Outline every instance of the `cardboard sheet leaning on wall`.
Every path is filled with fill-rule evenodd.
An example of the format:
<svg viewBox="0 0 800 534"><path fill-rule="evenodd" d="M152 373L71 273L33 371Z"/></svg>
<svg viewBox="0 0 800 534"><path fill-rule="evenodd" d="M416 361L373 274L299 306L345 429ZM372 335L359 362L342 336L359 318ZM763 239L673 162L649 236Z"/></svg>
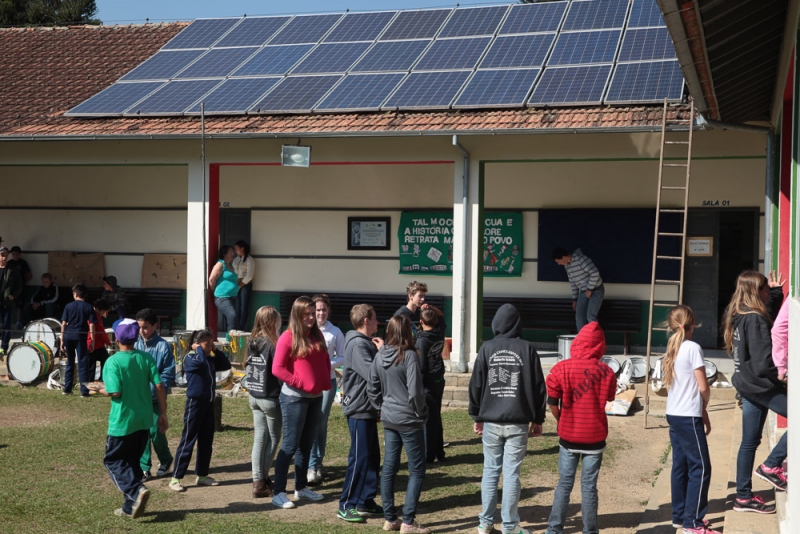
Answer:
<svg viewBox="0 0 800 534"><path fill-rule="evenodd" d="M53 275L53 280L56 285L63 287L70 287L79 282L89 287L102 287L105 274L104 253L77 254L72 252L48 252L48 272Z"/></svg>
<svg viewBox="0 0 800 534"><path fill-rule="evenodd" d="M185 254L145 254L143 263L142 272L141 287L148 288L163 288L186 289L187 257Z"/></svg>

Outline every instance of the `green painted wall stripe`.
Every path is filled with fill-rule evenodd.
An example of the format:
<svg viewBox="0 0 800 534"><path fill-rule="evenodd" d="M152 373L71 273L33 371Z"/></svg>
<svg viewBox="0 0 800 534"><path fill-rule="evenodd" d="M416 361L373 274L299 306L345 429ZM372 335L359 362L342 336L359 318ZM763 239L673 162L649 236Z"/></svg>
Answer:
<svg viewBox="0 0 800 534"><path fill-rule="evenodd" d="M492 160L481 160L481 165L488 163L571 163L594 162L629 162L652 161L659 161L659 157L635 157L633 158L562 158L522 159ZM748 156L692 156L692 161L699 160L765 160L767 155L752 155ZM665 157L664 160L685 160L685 157Z"/></svg>

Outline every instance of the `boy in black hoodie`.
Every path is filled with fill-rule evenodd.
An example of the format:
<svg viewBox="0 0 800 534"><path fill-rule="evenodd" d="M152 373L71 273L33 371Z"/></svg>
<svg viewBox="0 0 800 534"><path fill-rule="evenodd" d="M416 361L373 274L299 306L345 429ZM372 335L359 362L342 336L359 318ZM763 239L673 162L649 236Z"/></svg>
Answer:
<svg viewBox="0 0 800 534"><path fill-rule="evenodd" d="M420 329L417 333L415 345L420 357L420 366L423 377L423 384L429 415L425 430L426 462L433 463L437 458L440 462L445 459L441 408L445 384L444 377L445 370L442 355L445 340L444 329L444 318L438 316L434 309L430 308L421 310L420 317Z"/></svg>
<svg viewBox="0 0 800 534"><path fill-rule="evenodd" d="M482 511L479 515L479 532L489 533L493 530L499 477L502 469L504 482L501 510L503 533L530 534L527 529L520 528L518 506L521 486L519 480L521 465L526 453L528 438L541 436L546 409L546 386L538 355L532 343L521 339L522 327L519 312L511 304L504 304L498 310L492 322L492 331L496 336L482 345L475 362L469 388L469 414L474 420L474 432L483 436L484 456L484 468L481 487L482 499Z"/></svg>
<svg viewBox="0 0 800 534"><path fill-rule="evenodd" d="M379 413L372 405L367 394L367 387L371 367L376 354L384 342L378 338L371 338L377 331L378 321L374 308L366 304L360 304L353 307L350 313L351 322L355 330L348 331L345 340L344 365L342 383L342 410L347 418L351 441L348 463L337 517L345 521L357 523L364 522L366 517L383 517L383 508L375 503L375 498L378 488L378 478L380 467L380 449L377 428Z"/></svg>

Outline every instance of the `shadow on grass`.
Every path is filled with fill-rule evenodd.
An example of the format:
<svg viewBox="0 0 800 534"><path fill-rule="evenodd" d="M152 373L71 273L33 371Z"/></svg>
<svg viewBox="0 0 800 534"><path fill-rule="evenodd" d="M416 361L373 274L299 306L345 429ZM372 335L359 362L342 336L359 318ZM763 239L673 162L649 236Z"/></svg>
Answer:
<svg viewBox="0 0 800 534"><path fill-rule="evenodd" d="M163 511L152 513L145 513L144 518L153 518L150 523L168 523L181 522L185 520L189 514L205 513L218 514L249 513L263 512L265 508L263 503L243 502L233 502L224 507L216 508L199 508L180 510Z"/></svg>

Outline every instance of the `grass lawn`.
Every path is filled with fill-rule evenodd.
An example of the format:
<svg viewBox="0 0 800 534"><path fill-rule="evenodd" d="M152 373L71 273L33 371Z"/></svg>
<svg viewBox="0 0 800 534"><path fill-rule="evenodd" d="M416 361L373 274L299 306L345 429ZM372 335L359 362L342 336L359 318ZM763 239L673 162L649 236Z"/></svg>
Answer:
<svg viewBox="0 0 800 534"><path fill-rule="evenodd" d="M82 399L77 395L66 397L49 390L0 386L1 419L0 426L0 522L3 532L105 532L109 531L188 532L269 532L294 533L380 531L381 521L371 519L368 525L349 525L335 519L336 504L341 490L349 444L346 422L337 404L333 407L329 428L325 483L320 491L326 496L322 504L304 504L295 511L276 510L266 499L251 499L250 456L252 444L252 419L246 398L224 399L223 420L225 431L216 435L210 473L223 481L219 488L194 489L192 471L186 478L190 492L178 495L167 491L163 479L147 484L153 491L145 517L136 521L112 515L123 499L102 465L110 400L103 398ZM449 524L447 530L474 530L478 518L464 515L463 508L479 506L483 456L480 439L472 431L472 422L465 410L448 410L443 413L448 460L428 468L419 510L421 524L432 526ZM551 417L545 425L545 437L529 440L528 457L523 465L523 500L534 490L536 473L557 473L558 446ZM169 397L170 442L173 453L182 428L184 397ZM401 504L407 476L404 463L398 477L396 502Z"/></svg>

